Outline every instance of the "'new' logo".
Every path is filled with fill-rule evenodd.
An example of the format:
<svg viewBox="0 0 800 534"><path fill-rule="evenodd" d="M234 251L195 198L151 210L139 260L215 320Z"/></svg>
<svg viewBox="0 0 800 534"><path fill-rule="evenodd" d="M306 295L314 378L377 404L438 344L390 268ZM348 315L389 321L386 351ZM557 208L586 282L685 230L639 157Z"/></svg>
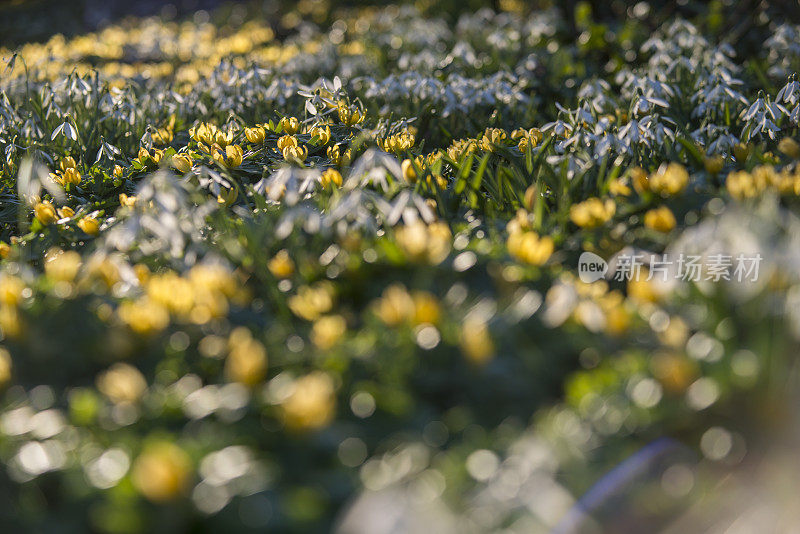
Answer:
<svg viewBox="0 0 800 534"><path fill-rule="evenodd" d="M578 272L580 280L586 283L591 283L604 277L609 268L608 263L598 255L591 252L586 251L581 254L579 259Z"/></svg>

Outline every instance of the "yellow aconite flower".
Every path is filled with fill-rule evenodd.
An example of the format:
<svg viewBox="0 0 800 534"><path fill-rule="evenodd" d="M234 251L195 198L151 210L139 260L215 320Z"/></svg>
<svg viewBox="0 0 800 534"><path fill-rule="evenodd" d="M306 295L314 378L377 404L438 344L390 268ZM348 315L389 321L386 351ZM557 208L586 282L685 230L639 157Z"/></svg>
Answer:
<svg viewBox="0 0 800 534"><path fill-rule="evenodd" d="M311 286L303 286L299 288L297 294L288 299L288 305L292 312L299 317L309 321L312 321L331 310L333 306L333 289L331 285L325 282L321 282Z"/></svg>
<svg viewBox="0 0 800 534"><path fill-rule="evenodd" d="M739 200L756 197L761 195L768 185L763 173L755 173L751 174L746 171L736 171L728 174L726 181L726 188L733 198Z"/></svg>
<svg viewBox="0 0 800 534"><path fill-rule="evenodd" d="M508 136L507 132L505 130L498 128L487 128L484 133L479 143L481 149L488 151L493 151L496 145L503 145L507 144Z"/></svg>
<svg viewBox="0 0 800 534"><path fill-rule="evenodd" d="M266 376L267 368L267 352L263 345L257 340L253 338L249 330L245 327L238 327L231 332L228 342L229 346L229 353L225 363L225 375L230 380L251 387L257 384Z"/></svg>
<svg viewBox="0 0 800 534"><path fill-rule="evenodd" d="M334 384L330 376L323 372L317 371L297 379L292 386L291 393L280 405L281 416L286 426L294 430L312 430L324 427L333 419L336 407Z"/></svg>
<svg viewBox="0 0 800 534"><path fill-rule="evenodd" d="M198 143L204 143L210 145L214 143L217 131L216 126L206 123L201 123L189 130L190 137Z"/></svg>
<svg viewBox="0 0 800 534"><path fill-rule="evenodd" d="M115 165L113 171L113 176L116 178L121 178L123 175L124 171L123 167L119 165Z"/></svg>
<svg viewBox="0 0 800 534"><path fill-rule="evenodd" d="M660 382L666 391L675 394L683 393L696 378L699 371L696 363L685 356L669 351L656 353L652 359L650 365L653 376Z"/></svg>
<svg viewBox="0 0 800 534"><path fill-rule="evenodd" d="M233 204L238 198L238 192L236 188L226 189L222 188L217 196L217 202L222 205L229 206Z"/></svg>
<svg viewBox="0 0 800 534"><path fill-rule="evenodd" d="M6 258L10 255L11 249L10 245L7 243L0 241L0 259L4 259Z"/></svg>
<svg viewBox="0 0 800 534"><path fill-rule="evenodd" d="M178 171L185 174L191 169L193 165L193 161L191 157L187 154L173 154L171 161L172 166Z"/></svg>
<svg viewBox="0 0 800 534"><path fill-rule="evenodd" d="M300 164L305 161L308 155L308 149L304 146L289 146L284 148L282 152L283 157L286 161L295 163Z"/></svg>
<svg viewBox="0 0 800 534"><path fill-rule="evenodd" d="M320 317L314 322L310 336L312 342L321 350L327 350L333 347L342 337L346 331L346 323L344 319L341 315L330 315Z"/></svg>
<svg viewBox="0 0 800 534"><path fill-rule="evenodd" d="M138 369L126 363L117 363L99 375L97 379L97 389L116 404L121 403L135 403L140 399L147 387L147 383L144 377Z"/></svg>
<svg viewBox="0 0 800 534"><path fill-rule="evenodd" d="M283 279L291 277L295 269L294 263L286 250L285 249L278 252L268 263L268 268L272 275L279 279Z"/></svg>
<svg viewBox="0 0 800 534"><path fill-rule="evenodd" d="M320 176L320 183L323 188L334 187L339 187L343 184L343 179L341 173L333 168L329 168L324 171Z"/></svg>
<svg viewBox="0 0 800 534"><path fill-rule="evenodd" d="M627 291L630 298L641 303L656 302L661 298L654 281L648 280L649 274L649 270L642 268L638 275L631 278L627 283Z"/></svg>
<svg viewBox="0 0 800 534"><path fill-rule="evenodd" d="M415 325L426 324L435 324L439 323L441 316L441 309L437 298L431 293L424 291L415 291L412 295L414 308L412 321Z"/></svg>
<svg viewBox="0 0 800 534"><path fill-rule="evenodd" d="M57 220L56 210L51 203L47 201L39 202L34 206L34 213L37 220L42 224L46 226L51 224Z"/></svg>
<svg viewBox="0 0 800 534"><path fill-rule="evenodd" d="M659 232L666 233L670 232L676 225L676 220L673 214L669 208L665 206L661 206L661 207L647 211L644 216L644 223L646 227L653 229Z"/></svg>
<svg viewBox="0 0 800 534"><path fill-rule="evenodd" d="M423 261L433 264L441 263L450 252L452 243L452 234L448 226L442 222L437 222L427 225L420 220L401 227L396 230L395 236L398 244L408 258L414 261Z"/></svg>
<svg viewBox="0 0 800 534"><path fill-rule="evenodd" d="M11 356L8 350L0 346L0 386L7 384L11 378L12 362Z"/></svg>
<svg viewBox="0 0 800 534"><path fill-rule="evenodd" d="M79 253L75 251L65 251L55 248L51 248L45 256L44 270L47 276L54 281L63 282L72 282L75 278L79 270L82 263L81 258Z"/></svg>
<svg viewBox="0 0 800 534"><path fill-rule="evenodd" d="M166 308L162 305L146 298L142 298L135 301L127 301L120 304L117 313L121 321L138 334L145 335L163 330L169 323L169 314Z"/></svg>
<svg viewBox="0 0 800 534"><path fill-rule="evenodd" d="M650 191L650 187L649 182L648 175L646 171L640 167L636 167L630 170L630 176L631 182L633 186L637 193L642 194L646 192Z"/></svg>
<svg viewBox="0 0 800 534"><path fill-rule="evenodd" d="M59 165L62 172L66 171L68 169L73 169L77 167L77 162L72 156L68 156L60 160Z"/></svg>
<svg viewBox="0 0 800 534"><path fill-rule="evenodd" d="M60 218L65 219L73 217L75 214L74 210L71 207L65 206L57 209L57 213Z"/></svg>
<svg viewBox="0 0 800 534"><path fill-rule="evenodd" d="M417 178L417 174L414 168L413 162L409 159L404 159L402 162L401 167L403 178L409 183L415 183Z"/></svg>
<svg viewBox="0 0 800 534"><path fill-rule="evenodd" d="M77 224L79 228L87 234L92 235L97 235L99 232L99 224L98 220L94 217L89 216L85 216L79 220Z"/></svg>
<svg viewBox="0 0 800 534"><path fill-rule="evenodd" d="M161 160L163 156L163 151L158 149L153 149L152 153L143 147L140 147L138 154L138 157L133 161L138 161L138 163L145 167L149 169L155 168Z"/></svg>
<svg viewBox="0 0 800 534"><path fill-rule="evenodd" d="M296 133L300 130L300 124L298 119L294 117L282 117L277 125L281 128L283 132L292 135Z"/></svg>
<svg viewBox="0 0 800 534"><path fill-rule="evenodd" d="M782 153L793 159L800 159L800 144L791 137L785 137L779 142L778 146L778 150Z"/></svg>
<svg viewBox="0 0 800 534"><path fill-rule="evenodd" d="M377 141L378 146L383 150L387 152L400 153L411 149L415 143L416 139L414 134L407 130L403 131Z"/></svg>
<svg viewBox="0 0 800 534"><path fill-rule="evenodd" d="M277 144L278 149L282 151L290 147L298 147L298 141L294 135L284 135L278 139Z"/></svg>
<svg viewBox="0 0 800 534"><path fill-rule="evenodd" d="M543 265L550 257L554 251L554 243L551 237L547 236L541 237L533 231L518 231L510 234L507 241L507 246L510 254L518 260L531 265Z"/></svg>
<svg viewBox="0 0 800 534"><path fill-rule="evenodd" d="M340 102L338 106L338 115L341 122L347 126L353 126L363 122L365 115L357 108L352 108L344 102Z"/></svg>
<svg viewBox="0 0 800 534"><path fill-rule="evenodd" d="M247 140L251 143L255 144L259 144L263 142L266 136L266 130L262 127L255 127L253 128L245 128L245 136Z"/></svg>
<svg viewBox="0 0 800 534"><path fill-rule="evenodd" d="M25 289L26 285L22 279L16 276L8 274L2 274L0 277L0 304L11 306L17 306L22 299L22 296Z"/></svg>
<svg viewBox="0 0 800 534"><path fill-rule="evenodd" d="M410 320L415 315L415 304L413 299L406 289L402 284L392 284L383 291L382 295L374 304L375 315L388 326L397 326Z"/></svg>
<svg viewBox="0 0 800 534"><path fill-rule="evenodd" d="M741 142L734 145L733 150L734 156L739 163L745 163L752 151L752 146L748 143L743 143Z"/></svg>
<svg viewBox="0 0 800 534"><path fill-rule="evenodd" d="M683 191L688 184L688 173L682 165L678 163L670 163L667 165L662 165L649 179L649 186L650 190L663 196L668 196L677 194Z"/></svg>
<svg viewBox="0 0 800 534"><path fill-rule="evenodd" d="M80 184L82 177L80 172L75 168L68 168L63 171L63 173L57 181L58 181L64 185L70 184L74 184L76 185Z"/></svg>
<svg viewBox="0 0 800 534"><path fill-rule="evenodd" d="M215 150L213 156L214 160L221 165L230 168L235 168L242 164L243 158L243 149L238 145L226 145L224 152L221 150Z"/></svg>
<svg viewBox="0 0 800 534"><path fill-rule="evenodd" d="M0 332L9 338L17 338L22 332L24 326L19 312L16 307L2 304L0 304Z"/></svg>
<svg viewBox="0 0 800 534"><path fill-rule="evenodd" d="M167 145L173 140L174 134L172 130L168 128L159 128L151 133L151 137L154 144L159 145Z"/></svg>
<svg viewBox="0 0 800 534"><path fill-rule="evenodd" d="M135 206L136 200L136 196L128 196L127 194L121 193L119 196L119 201L121 206L131 208Z"/></svg>
<svg viewBox="0 0 800 534"><path fill-rule="evenodd" d="M330 159L334 165L341 166L345 166L349 165L352 158L352 149L348 148L345 149L341 148L341 145L334 145L327 148L327 154Z"/></svg>
<svg viewBox="0 0 800 534"><path fill-rule="evenodd" d="M132 481L137 490L149 500L155 502L164 502L169 501L181 495L187 490L191 472L191 464L189 456L178 446L169 442L159 442L147 446L134 463L131 474Z"/></svg>
<svg viewBox="0 0 800 534"><path fill-rule="evenodd" d="M317 126L311 129L310 134L313 137L318 137L317 145L325 145L330 142L331 136L331 131L329 126L325 124L325 127Z"/></svg>
<svg viewBox="0 0 800 534"><path fill-rule="evenodd" d="M724 166L725 159L720 155L716 155L714 156L708 156L704 158L704 167L707 172L712 175L716 175L721 171Z"/></svg>
<svg viewBox="0 0 800 534"><path fill-rule="evenodd" d="M618 196L631 196L632 192L631 188L627 185L623 179L618 178L612 181L609 185L609 191L611 195Z"/></svg>
<svg viewBox="0 0 800 534"><path fill-rule="evenodd" d="M484 364L493 358L495 351L494 344L491 338L487 325L483 320L468 318L463 324L461 332L460 343L461 350L467 359L473 363L480 365Z"/></svg>
<svg viewBox="0 0 800 534"><path fill-rule="evenodd" d="M613 200L607 199L604 201L598 198L590 198L582 202L574 205L570 209L570 219L578 226L591 229L602 225L613 217L616 210L616 206Z"/></svg>
<svg viewBox="0 0 800 534"><path fill-rule="evenodd" d="M190 281L174 272L170 271L152 275L148 280L146 288L147 297L153 302L165 308L175 315L185 317L190 313L195 303L195 291Z"/></svg>

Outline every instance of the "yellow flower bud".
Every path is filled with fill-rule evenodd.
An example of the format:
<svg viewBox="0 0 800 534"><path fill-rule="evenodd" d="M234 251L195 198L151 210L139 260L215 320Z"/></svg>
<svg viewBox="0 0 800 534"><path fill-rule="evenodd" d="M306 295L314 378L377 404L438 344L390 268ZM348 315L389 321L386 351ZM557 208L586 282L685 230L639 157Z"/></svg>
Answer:
<svg viewBox="0 0 800 534"><path fill-rule="evenodd" d="M138 491L148 499L154 502L164 502L169 501L183 494L188 488L189 479L191 474L191 463L187 454L177 445L167 442L159 442L148 446L137 458L133 466L131 476L134 485Z"/></svg>
<svg viewBox="0 0 800 534"><path fill-rule="evenodd" d="M294 163L299 165L307 159L308 151L305 146L289 146L283 149L283 156L286 161Z"/></svg>
<svg viewBox="0 0 800 534"><path fill-rule="evenodd" d="M785 137L779 142L778 146L778 150L789 157L793 159L800 159L800 144L791 137Z"/></svg>
<svg viewBox="0 0 800 534"><path fill-rule="evenodd" d="M269 261L268 268L274 277L281 279L289 278L294 272L295 267L294 263L286 250L281 250Z"/></svg>
<svg viewBox="0 0 800 534"><path fill-rule="evenodd" d="M469 318L464 321L461 333L460 345L463 353L470 362L479 365L483 365L493 358L495 350L487 325L483 320Z"/></svg>
<svg viewBox="0 0 800 534"><path fill-rule="evenodd" d="M341 173L335 169L329 168L322 173L320 177L320 183L324 188L333 187L339 187L343 184L343 179Z"/></svg>
<svg viewBox="0 0 800 534"><path fill-rule="evenodd" d="M507 247L511 255L518 260L531 265L543 265L550 257L554 251L554 243L551 237L547 236L541 237L533 231L518 231L510 234L507 241Z"/></svg>
<svg viewBox="0 0 800 534"><path fill-rule="evenodd" d="M298 145L297 139L292 135L284 135L278 139L277 144L278 149L282 151L290 147L297 147Z"/></svg>
<svg viewBox="0 0 800 534"><path fill-rule="evenodd" d="M675 195L683 191L688 184L688 173L683 165L676 163L670 163L667 165L662 165L649 179L649 186L652 191L663 196L668 196Z"/></svg>
<svg viewBox="0 0 800 534"><path fill-rule="evenodd" d="M99 232L99 224L98 220L94 217L89 216L85 216L79 220L77 224L79 228L87 234L92 235L97 235Z"/></svg>
<svg viewBox="0 0 800 534"><path fill-rule="evenodd" d="M236 168L243 162L243 149L238 145L227 145L224 152L221 150L215 150L213 156L214 160L219 164L228 168Z"/></svg>
<svg viewBox="0 0 800 534"><path fill-rule="evenodd" d="M310 337L312 342L321 350L327 350L332 348L339 341L346 331L346 323L344 319L341 315L331 315L318 318L313 324Z"/></svg>
<svg viewBox="0 0 800 534"><path fill-rule="evenodd" d="M45 262L44 266L46 275L52 280L60 282L72 282L75 278L81 266L81 258L79 253L75 251L64 251L54 248L49 250L45 257Z"/></svg>
<svg viewBox="0 0 800 534"><path fill-rule="evenodd" d="M131 208L135 206L136 200L136 196L129 196L123 193L119 194L119 201L121 206Z"/></svg>
<svg viewBox="0 0 800 534"><path fill-rule="evenodd" d="M709 156L704 158L704 167L707 172L712 175L717 175L721 171L724 166L724 160L723 156L719 155Z"/></svg>
<svg viewBox="0 0 800 534"><path fill-rule="evenodd" d="M282 130L284 132L291 135L297 133L300 128L300 124L298 119L294 117L282 117L279 122L278 125Z"/></svg>
<svg viewBox="0 0 800 534"><path fill-rule="evenodd" d="M193 165L193 161L191 157L187 154L176 154L172 156L171 164L174 168L181 173L185 174L191 169Z"/></svg>
<svg viewBox="0 0 800 534"><path fill-rule="evenodd" d="M143 375L134 367L125 363L117 363L110 368L99 375L97 379L97 389L116 404L123 403L134 403L139 400L147 388L147 383Z"/></svg>
<svg viewBox="0 0 800 534"><path fill-rule="evenodd" d="M68 156L59 161L59 166L62 172L66 171L68 169L73 169L77 167L76 161L72 156Z"/></svg>
<svg viewBox="0 0 800 534"><path fill-rule="evenodd" d="M750 144L740 142L733 146L733 152L735 157L739 163L744 163L748 158L752 150L752 148Z"/></svg>
<svg viewBox="0 0 800 534"><path fill-rule="evenodd" d="M665 206L662 206L658 208L650 210L645 213L644 220L645 226L662 233L667 233L676 227L676 220L673 214L669 208Z"/></svg>
<svg viewBox="0 0 800 534"><path fill-rule="evenodd" d="M12 361L10 353L7 349L0 347L0 387L6 384L11 380Z"/></svg>
<svg viewBox="0 0 800 534"><path fill-rule="evenodd" d="M56 210L55 209L50 202L45 201L43 202L39 202L35 205L34 210L35 217L42 224L46 226L51 224L57 220Z"/></svg>
<svg viewBox="0 0 800 534"><path fill-rule="evenodd" d="M232 331L228 341L230 350L225 365L225 374L228 379L251 387L256 385L266 376L267 368L267 355L266 350L260 342L253 338L249 330L245 327L239 327Z"/></svg>
<svg viewBox="0 0 800 534"><path fill-rule="evenodd" d="M292 386L291 393L280 405L281 416L286 426L293 430L304 431L318 429L324 427L333 419L335 412L335 393L333 380L325 372L317 371L297 379Z"/></svg>
<svg viewBox="0 0 800 534"><path fill-rule="evenodd" d="M598 198L590 198L585 201L571 206L570 211L570 219L579 227L590 229L600 226L610 220L616 212L616 205L613 200L607 199L604 201Z"/></svg>
<svg viewBox="0 0 800 534"><path fill-rule="evenodd" d="M59 217L63 219L73 217L75 214L74 210L71 207L67 206L63 206L65 207L58 208L57 211Z"/></svg>
<svg viewBox="0 0 800 534"><path fill-rule="evenodd" d="M266 136L266 132L264 128L260 127L255 127L253 128L245 128L245 136L249 142L255 144L259 144L263 142Z"/></svg>
<svg viewBox="0 0 800 534"><path fill-rule="evenodd" d="M326 145L330 141L331 137L331 131L329 126L326 124L324 128L317 126L312 129L310 133L312 137L317 137L318 139L317 145Z"/></svg>
<svg viewBox="0 0 800 534"><path fill-rule="evenodd" d="M401 165L402 173L405 180L410 183L416 183L417 175L412 162L410 159L404 159Z"/></svg>

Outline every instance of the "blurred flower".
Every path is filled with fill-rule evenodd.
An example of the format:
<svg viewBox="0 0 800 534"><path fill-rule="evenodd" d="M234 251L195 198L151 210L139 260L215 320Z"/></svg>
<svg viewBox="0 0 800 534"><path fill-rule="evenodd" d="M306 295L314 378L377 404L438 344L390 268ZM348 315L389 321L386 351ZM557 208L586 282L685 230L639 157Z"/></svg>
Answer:
<svg viewBox="0 0 800 534"><path fill-rule="evenodd" d="M295 266L287 250L283 249L278 252L268 263L268 267L273 276L280 279L283 279L291 277L295 270Z"/></svg>
<svg viewBox="0 0 800 534"><path fill-rule="evenodd" d="M319 370L299 378L292 383L290 395L280 404L281 418L290 429L303 431L318 429L328 425L335 415L335 398L333 381L329 375Z"/></svg>
<svg viewBox="0 0 800 534"><path fill-rule="evenodd" d="M613 217L617 207L612 199L602 200L598 198L591 198L578 204L573 205L570 209L570 219L578 226L589 229L595 228L602 225Z"/></svg>
<svg viewBox="0 0 800 534"><path fill-rule="evenodd" d="M329 315L318 318L313 324L311 334L311 341L321 350L328 350L335 346L346 332L346 323L344 319L341 315Z"/></svg>
<svg viewBox="0 0 800 534"><path fill-rule="evenodd" d="M125 363L117 363L99 375L97 379L97 389L115 403L135 403L141 398L147 387L147 383L143 375L134 367Z"/></svg>
<svg viewBox="0 0 800 534"><path fill-rule="evenodd" d="M495 348L486 323L482 320L468 317L464 322L461 330L460 343L461 349L466 358L473 363L480 365L485 364L494 357L495 352Z"/></svg>
<svg viewBox="0 0 800 534"><path fill-rule="evenodd" d="M57 220L56 210L49 202L46 201L42 202L38 202L34 207L34 213L37 220L46 226L51 224Z"/></svg>
<svg viewBox="0 0 800 534"><path fill-rule="evenodd" d="M658 208L650 210L644 214L644 223L646 227L653 229L659 232L666 233L670 232L676 225L676 220L672 212L665 205Z"/></svg>
<svg viewBox="0 0 800 534"><path fill-rule="evenodd" d="M661 165L658 171L649 177L649 189L654 192L663 196L675 195L683 191L687 187L689 175L684 166L678 163L670 163Z"/></svg>
<svg viewBox="0 0 800 534"><path fill-rule="evenodd" d="M254 338L247 327L238 327L231 332L228 342L229 348L229 353L225 363L225 374L228 379L251 387L257 384L266 376L267 368L267 355L266 350L260 342Z"/></svg>
<svg viewBox="0 0 800 534"><path fill-rule="evenodd" d="M134 485L138 491L148 499L155 502L163 502L171 500L183 494L187 489L191 473L191 464L189 456L178 446L172 443L164 441L148 445L136 459L133 465L131 476Z"/></svg>

